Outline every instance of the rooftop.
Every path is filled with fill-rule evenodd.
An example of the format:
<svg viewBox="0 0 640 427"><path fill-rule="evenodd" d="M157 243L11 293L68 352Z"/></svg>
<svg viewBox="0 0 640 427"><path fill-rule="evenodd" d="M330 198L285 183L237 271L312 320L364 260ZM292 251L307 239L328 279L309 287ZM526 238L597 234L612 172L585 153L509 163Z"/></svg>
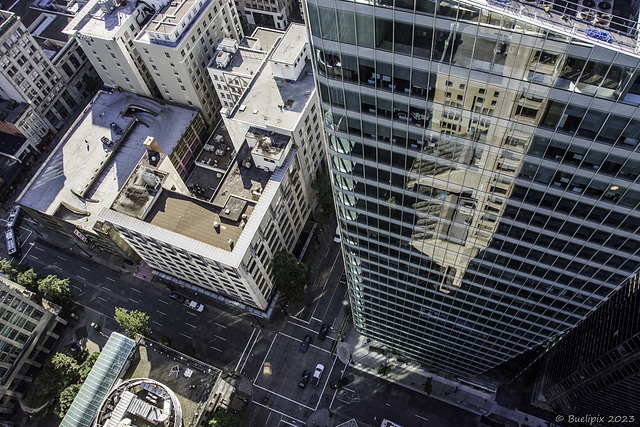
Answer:
<svg viewBox="0 0 640 427"><path fill-rule="evenodd" d="M230 241L237 242L252 214L263 189L269 180L271 174L254 167L247 168L236 160L250 157L246 146L227 171L211 202L164 189L151 208L144 221L152 225L162 228L227 251L231 251Z"/></svg>
<svg viewBox="0 0 640 427"><path fill-rule="evenodd" d="M275 78L269 61L254 81L251 87L246 91L244 97L228 117L239 120L261 128L272 126L284 129L293 129L298 121L303 110L315 90L315 86L311 64L306 65L297 81L287 81Z"/></svg>
<svg viewBox="0 0 640 427"><path fill-rule="evenodd" d="M18 198L20 204L71 222L85 229L91 229L97 219L99 211L104 207L110 207L146 150L143 144L147 136L153 136L164 153L171 153L184 131L198 113L194 110L167 104L161 104L149 98L126 92L98 92L98 94L75 122L43 166Z"/></svg>
<svg viewBox="0 0 640 427"><path fill-rule="evenodd" d="M266 52L270 52L272 48L276 43L279 38L283 36L284 32L280 30L270 29L261 27L257 27L250 39L256 39L260 44L260 49Z"/></svg>
<svg viewBox="0 0 640 427"><path fill-rule="evenodd" d="M271 61L275 61L287 64L293 64L296 59L298 54L308 42L308 38L307 31L304 25L293 23L295 24L290 25L281 41L272 54L270 58Z"/></svg>
<svg viewBox="0 0 640 427"><path fill-rule="evenodd" d="M254 50L241 46L236 52L232 54L232 58L228 66L224 68L220 68L216 66L216 55L212 58L208 65L209 67L231 73L249 76L256 74L267 55L264 51Z"/></svg>
<svg viewBox="0 0 640 427"><path fill-rule="evenodd" d="M104 39L112 39L123 25L125 25L138 6L137 2L130 0L123 0L116 3L114 0L90 0L87 4L72 20L65 29L65 34L73 34L77 31L84 35Z"/></svg>
<svg viewBox="0 0 640 427"><path fill-rule="evenodd" d="M151 20L147 26L147 30L159 33L169 34L173 32L181 21L193 7L196 4L196 0L174 0L169 2L165 7L161 9L155 17ZM208 0L204 0L203 9L208 4Z"/></svg>

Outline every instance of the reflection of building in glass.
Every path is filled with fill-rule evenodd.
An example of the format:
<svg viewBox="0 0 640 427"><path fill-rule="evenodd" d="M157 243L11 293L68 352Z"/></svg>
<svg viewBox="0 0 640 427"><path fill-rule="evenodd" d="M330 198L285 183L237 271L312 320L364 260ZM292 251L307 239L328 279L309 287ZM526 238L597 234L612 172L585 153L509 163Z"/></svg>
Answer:
<svg viewBox="0 0 640 427"><path fill-rule="evenodd" d="M467 376L480 374L569 330L640 267L638 237L634 234L640 222L636 206L640 199L640 186L636 185L640 156L635 152L639 127L640 84L633 19L639 13L626 4L616 8L615 33L601 29L606 17L601 11L554 4L547 14L534 3L513 3L509 6L470 0L463 2L354 2L354 8L321 0L309 0L305 13L312 35L313 57L317 70L353 312L357 330L424 364Z"/></svg>

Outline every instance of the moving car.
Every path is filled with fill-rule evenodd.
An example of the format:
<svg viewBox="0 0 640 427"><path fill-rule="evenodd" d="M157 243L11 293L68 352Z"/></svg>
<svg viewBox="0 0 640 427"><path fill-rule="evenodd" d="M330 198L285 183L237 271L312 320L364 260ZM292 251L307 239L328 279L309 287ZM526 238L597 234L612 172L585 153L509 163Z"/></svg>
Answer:
<svg viewBox="0 0 640 427"><path fill-rule="evenodd" d="M186 306L198 312L202 312L204 309L204 305L195 301L189 301L188 305Z"/></svg>
<svg viewBox="0 0 640 427"><path fill-rule="evenodd" d="M318 335L318 339L320 340L324 340L326 336L329 329L329 325L325 323L325 324L322 325Z"/></svg>
<svg viewBox="0 0 640 427"><path fill-rule="evenodd" d="M301 388L305 388L308 381L311 375L311 374L310 370L305 370L302 375L302 377L298 385Z"/></svg>
<svg viewBox="0 0 640 427"><path fill-rule="evenodd" d="M317 386L324 370L324 366L322 364L318 364L315 369L313 376L311 380L311 385L313 386Z"/></svg>
<svg viewBox="0 0 640 427"><path fill-rule="evenodd" d="M308 335L306 335L304 339L303 339L301 343L300 350L302 353L306 353L309 347L311 341L311 337Z"/></svg>
<svg viewBox="0 0 640 427"><path fill-rule="evenodd" d="M335 232L334 238L334 242L339 243L341 242L341 239L339 231L339 226L337 226Z"/></svg>
<svg viewBox="0 0 640 427"><path fill-rule="evenodd" d="M177 293L170 293L169 297L174 300L180 303L184 303L186 299L184 296Z"/></svg>
<svg viewBox="0 0 640 427"><path fill-rule="evenodd" d="M118 135L119 135L123 132L121 128L114 122L111 122L110 126L113 131Z"/></svg>

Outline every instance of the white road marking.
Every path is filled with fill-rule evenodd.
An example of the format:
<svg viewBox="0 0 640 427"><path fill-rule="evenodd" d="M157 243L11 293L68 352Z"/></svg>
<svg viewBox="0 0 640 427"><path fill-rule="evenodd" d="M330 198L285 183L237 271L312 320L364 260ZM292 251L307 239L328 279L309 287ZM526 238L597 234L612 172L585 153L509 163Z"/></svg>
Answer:
<svg viewBox="0 0 640 427"><path fill-rule="evenodd" d="M197 327L189 323L185 322L183 323L193 328L195 328Z"/></svg>
<svg viewBox="0 0 640 427"><path fill-rule="evenodd" d="M30 256L30 257L36 259L40 259L36 257L37 256L31 255Z"/></svg>
<svg viewBox="0 0 640 427"><path fill-rule="evenodd" d="M106 279L110 281L115 282L115 279L109 278L111 277L106 277Z"/></svg>
<svg viewBox="0 0 640 427"><path fill-rule="evenodd" d="M112 291L111 289L103 285L101 287L103 290Z"/></svg>
<svg viewBox="0 0 640 427"><path fill-rule="evenodd" d="M215 347L211 346L209 347L219 352L221 352L223 351Z"/></svg>
<svg viewBox="0 0 640 427"><path fill-rule="evenodd" d="M283 395L278 394L273 391L255 384L254 383L254 387L257 387L270 393L281 398L294 403L300 406L311 410L315 412L316 408L310 407L303 404L295 400L289 398ZM253 402L251 403L255 403L257 402Z"/></svg>
<svg viewBox="0 0 640 427"><path fill-rule="evenodd" d="M62 260L65 261L66 261L66 258L60 257L61 256L56 256L57 258Z"/></svg>
<svg viewBox="0 0 640 427"><path fill-rule="evenodd" d="M216 337L224 341L226 341L226 339L220 336L216 335L213 335Z"/></svg>
<svg viewBox="0 0 640 427"><path fill-rule="evenodd" d="M92 270L86 267L82 266L81 267L81 268L86 270L87 271L92 271Z"/></svg>
<svg viewBox="0 0 640 427"><path fill-rule="evenodd" d="M236 366L234 370L235 370L237 373L240 366L240 364L244 356L255 333L257 333L256 338L257 340L257 336L261 333L257 329L253 328L251 335L248 340L243 350ZM274 339L275 341L275 336ZM273 346L273 341L272 344ZM254 382L255 384L255 379Z"/></svg>
<svg viewBox="0 0 640 427"><path fill-rule="evenodd" d="M36 246L34 246L34 249L41 251L45 252L44 251L44 250Z"/></svg>
<svg viewBox="0 0 640 427"><path fill-rule="evenodd" d="M107 302L107 300L101 297L98 297L98 299L102 301Z"/></svg>
<svg viewBox="0 0 640 427"><path fill-rule="evenodd" d="M130 288L131 290L140 294L143 292L134 288Z"/></svg>
<svg viewBox="0 0 640 427"><path fill-rule="evenodd" d="M350 405L350 403L338 398L337 400L348 405Z"/></svg>
<svg viewBox="0 0 640 427"><path fill-rule="evenodd" d="M187 335L181 333L180 335L181 335L189 339L191 339L191 337Z"/></svg>
<svg viewBox="0 0 640 427"><path fill-rule="evenodd" d="M76 275L77 278L83 281L85 281L87 280L83 277L78 275Z"/></svg>
<svg viewBox="0 0 640 427"><path fill-rule="evenodd" d="M165 315L166 317L166 313L164 313L158 310L156 310L156 312L162 315Z"/></svg>
<svg viewBox="0 0 640 427"><path fill-rule="evenodd" d="M156 321L153 321L151 322L161 327L163 327L163 324Z"/></svg>
<svg viewBox="0 0 640 427"><path fill-rule="evenodd" d="M293 337L289 335L285 334L281 332L278 332L278 334L297 341L301 341L301 339L299 338ZM326 350L322 348L311 344L310 347L312 347L318 349L327 353L332 353L328 350ZM304 328L310 330L312 329L306 328Z"/></svg>
<svg viewBox="0 0 640 427"><path fill-rule="evenodd" d="M215 324L224 329L228 328L227 327L216 322L215 323Z"/></svg>
<svg viewBox="0 0 640 427"><path fill-rule="evenodd" d="M131 298L128 298L129 300L137 304L139 304L139 301L135 300Z"/></svg>
<svg viewBox="0 0 640 427"><path fill-rule="evenodd" d="M428 421L428 419L420 416L418 415L414 415L417 417L426 421Z"/></svg>
<svg viewBox="0 0 640 427"><path fill-rule="evenodd" d="M159 300L157 301L166 305L168 305L168 302L161 300Z"/></svg>
<svg viewBox="0 0 640 427"><path fill-rule="evenodd" d="M78 287L79 286L72 285L73 288L77 289L82 292L83 290L82 288Z"/></svg>
<svg viewBox="0 0 640 427"><path fill-rule="evenodd" d="M196 314L189 311L186 312L186 313L195 317L197 317L197 316Z"/></svg>

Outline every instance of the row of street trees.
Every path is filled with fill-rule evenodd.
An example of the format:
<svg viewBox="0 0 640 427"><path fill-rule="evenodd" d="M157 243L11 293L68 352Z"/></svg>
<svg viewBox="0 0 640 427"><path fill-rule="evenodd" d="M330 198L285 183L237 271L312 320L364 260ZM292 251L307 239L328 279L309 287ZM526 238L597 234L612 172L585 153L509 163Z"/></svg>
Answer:
<svg viewBox="0 0 640 427"><path fill-rule="evenodd" d="M36 271L25 264L21 264L2 259L0 262L0 272L6 275L12 281L20 285L46 299L65 308L69 307L71 300L70 284L69 279L61 279L54 275L49 275L45 277L41 277Z"/></svg>

